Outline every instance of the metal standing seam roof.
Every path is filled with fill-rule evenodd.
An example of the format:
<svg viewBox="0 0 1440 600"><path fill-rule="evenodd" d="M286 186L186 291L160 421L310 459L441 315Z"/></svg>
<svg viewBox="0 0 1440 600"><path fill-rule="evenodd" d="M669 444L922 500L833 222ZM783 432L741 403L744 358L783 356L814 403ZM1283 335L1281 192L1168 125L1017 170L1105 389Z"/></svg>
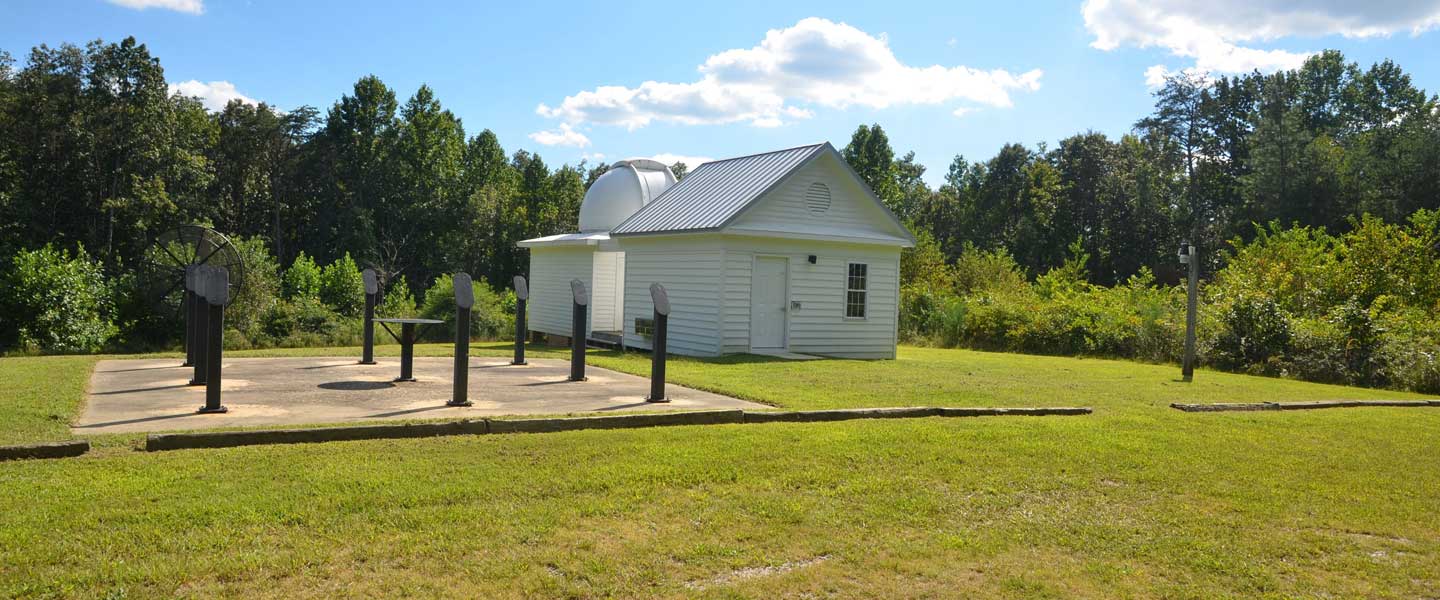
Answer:
<svg viewBox="0 0 1440 600"><path fill-rule="evenodd" d="M757 198L772 188L788 174L827 147L828 142L783 150L705 163L617 226L611 233L615 235L713 230L722 226Z"/></svg>

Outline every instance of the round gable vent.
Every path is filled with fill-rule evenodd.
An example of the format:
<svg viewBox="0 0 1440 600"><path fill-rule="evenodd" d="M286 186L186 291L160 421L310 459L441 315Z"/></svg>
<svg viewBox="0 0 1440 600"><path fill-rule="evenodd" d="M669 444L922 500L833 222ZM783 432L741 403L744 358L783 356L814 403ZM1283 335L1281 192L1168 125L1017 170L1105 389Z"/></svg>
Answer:
<svg viewBox="0 0 1440 600"><path fill-rule="evenodd" d="M829 188L823 183L817 182L810 185L805 194L805 202L807 207L812 214L819 215L826 213L829 209L831 205L831 194Z"/></svg>

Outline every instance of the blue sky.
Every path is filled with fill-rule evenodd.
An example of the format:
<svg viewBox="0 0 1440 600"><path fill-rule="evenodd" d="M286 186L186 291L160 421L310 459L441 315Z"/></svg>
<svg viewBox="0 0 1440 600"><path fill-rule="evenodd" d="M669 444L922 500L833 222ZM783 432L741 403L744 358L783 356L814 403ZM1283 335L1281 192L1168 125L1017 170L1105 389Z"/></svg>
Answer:
<svg viewBox="0 0 1440 600"><path fill-rule="evenodd" d="M849 6L834 2L604 3L349 2L190 0L9 0L0 27L0 46L21 61L31 46L135 36L160 58L172 85L218 103L234 93L286 109L306 104L327 108L362 75L376 74L405 98L424 82L462 119L469 134L490 127L510 152L522 147L540 153L551 164L639 156L720 158L826 140L842 147L858 123L881 123L899 153L913 149L934 184L957 153L975 161L989 158L1007 141L1036 145L1090 129L1119 136L1151 108L1150 83L1164 72L1194 69L1220 73L1293 67L1309 52L1335 47L1363 65L1392 57L1430 92L1440 91L1440 0L1382 2L1242 0L1101 0L1053 2L867 2Z"/></svg>

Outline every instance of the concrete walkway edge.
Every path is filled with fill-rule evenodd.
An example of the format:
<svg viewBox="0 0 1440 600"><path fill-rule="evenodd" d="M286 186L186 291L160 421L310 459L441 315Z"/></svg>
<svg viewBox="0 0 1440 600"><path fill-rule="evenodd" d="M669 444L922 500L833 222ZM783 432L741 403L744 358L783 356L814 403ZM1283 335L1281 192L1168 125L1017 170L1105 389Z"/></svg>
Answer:
<svg viewBox="0 0 1440 600"><path fill-rule="evenodd" d="M802 411L745 411L737 409L624 415L589 416L533 419L487 419L429 423L293 429L149 434L144 448L148 451L231 447L255 445L408 438L499 433L541 433L593 429L614 429L664 426L788 422L823 422L855 419L945 417L1075 415L1091 414L1092 409L1087 407L987 408L895 407Z"/></svg>
<svg viewBox="0 0 1440 600"><path fill-rule="evenodd" d="M88 440L81 439L58 442L41 443L21 445L0 446L0 461L28 459L61 458L79 456L89 451L90 445Z"/></svg>

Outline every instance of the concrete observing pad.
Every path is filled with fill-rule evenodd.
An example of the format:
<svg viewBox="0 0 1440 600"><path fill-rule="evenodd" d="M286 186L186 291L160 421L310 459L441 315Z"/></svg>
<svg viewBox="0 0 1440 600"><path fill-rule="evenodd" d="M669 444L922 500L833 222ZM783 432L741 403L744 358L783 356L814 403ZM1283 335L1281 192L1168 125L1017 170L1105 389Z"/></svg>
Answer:
<svg viewBox="0 0 1440 600"><path fill-rule="evenodd" d="M528 365L511 366L508 358L478 357L470 359L469 394L473 407L445 407L452 394L453 358L415 358L416 382L393 383L400 370L398 358L381 358L376 365L360 365L355 358L225 358L222 391L227 414L194 414L204 402L204 386L186 386L193 370L174 359L104 360L96 364L84 413L72 428L78 434L120 433L244 426L265 426L441 418L474 418L500 416L603 412L716 409L767 409L765 405L668 384L669 404L644 402L650 380L587 365L585 382L568 382L568 361L530 358Z"/></svg>

